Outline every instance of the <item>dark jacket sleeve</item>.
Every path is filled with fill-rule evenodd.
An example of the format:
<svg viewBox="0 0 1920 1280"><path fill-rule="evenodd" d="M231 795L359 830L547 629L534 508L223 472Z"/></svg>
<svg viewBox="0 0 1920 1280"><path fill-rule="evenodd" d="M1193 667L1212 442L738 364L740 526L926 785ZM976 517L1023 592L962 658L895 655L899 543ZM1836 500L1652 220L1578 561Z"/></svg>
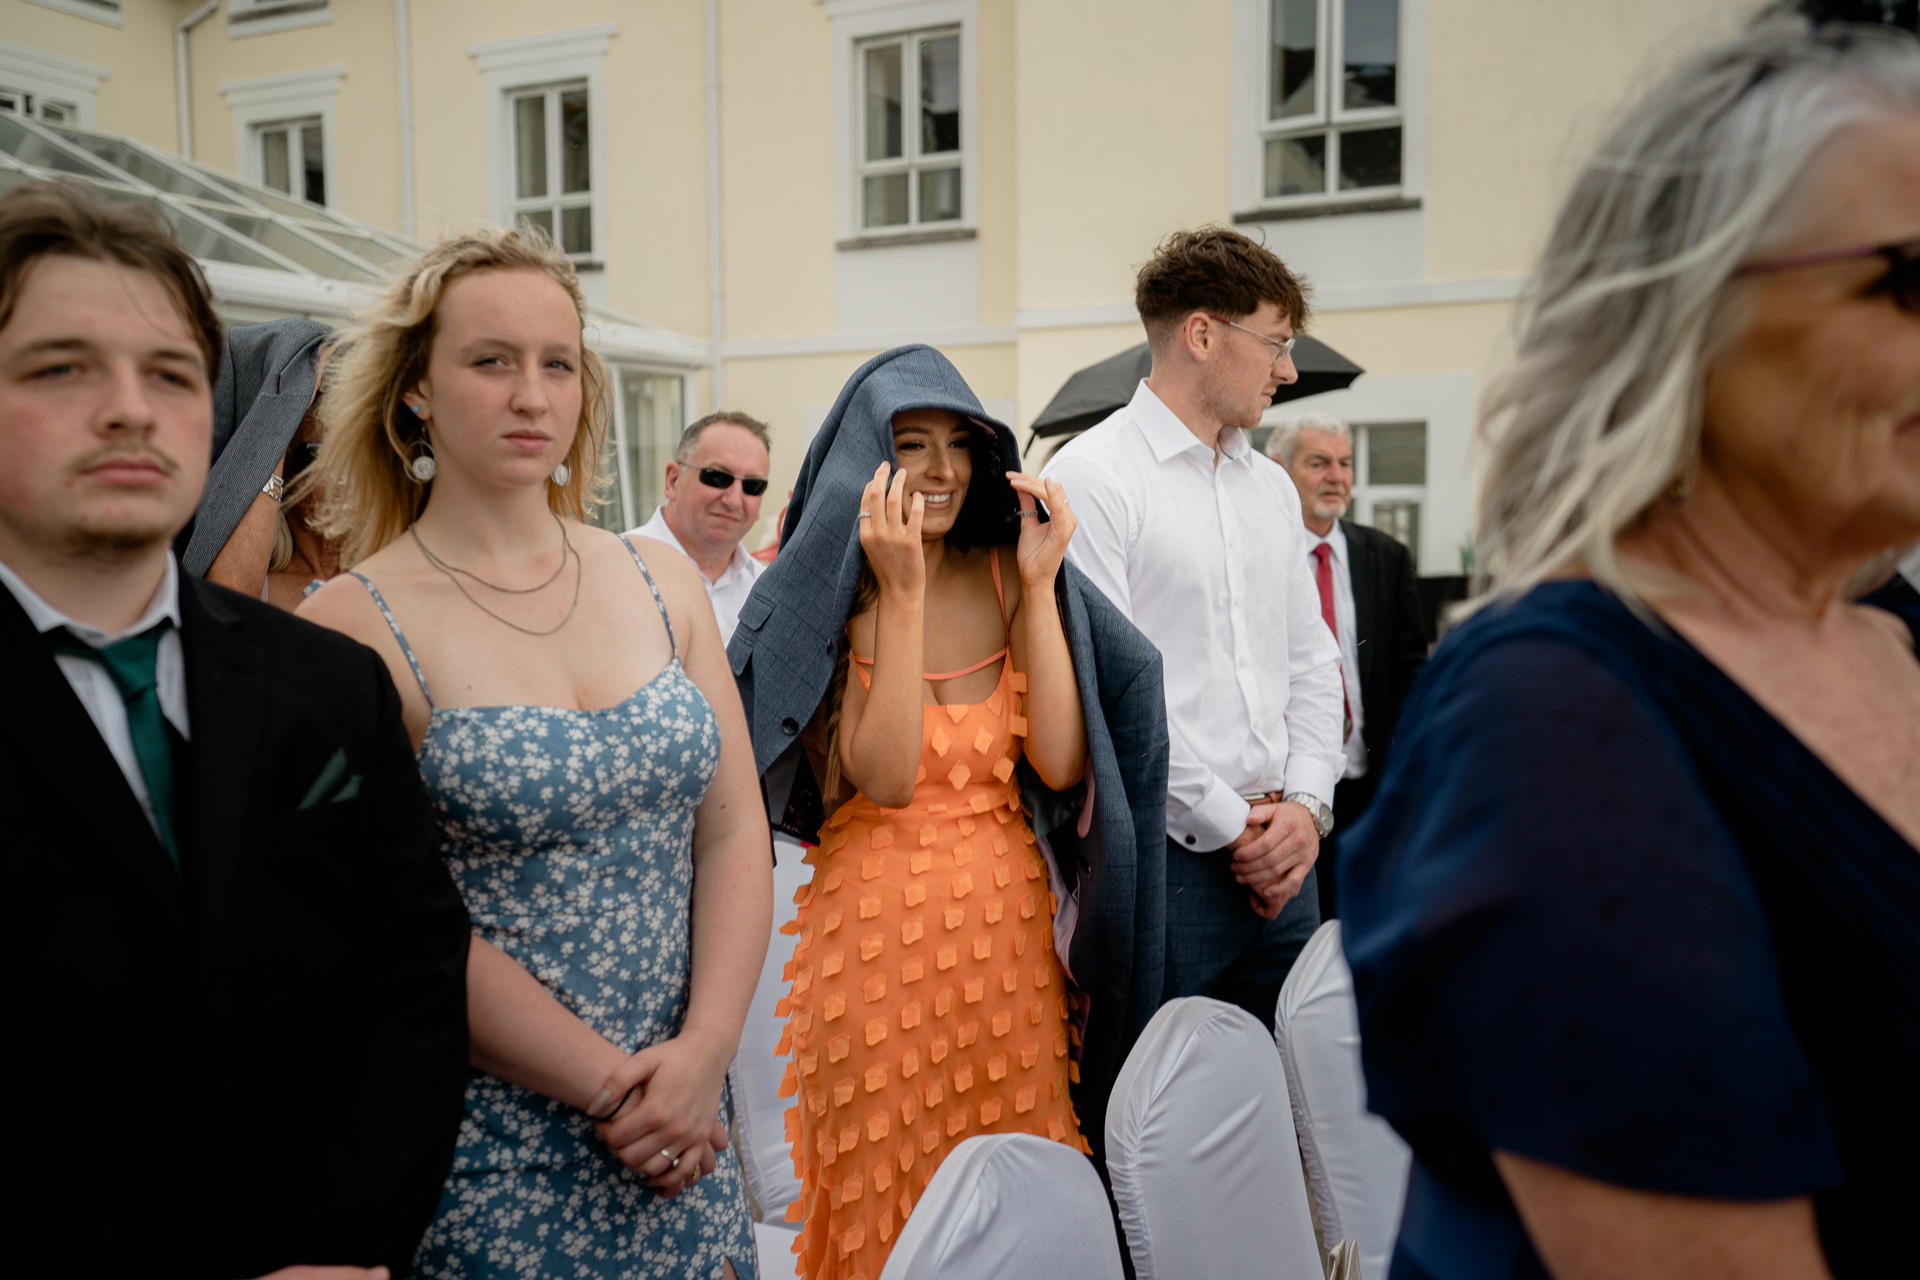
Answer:
<svg viewBox="0 0 1920 1280"><path fill-rule="evenodd" d="M1389 563L1393 604L1392 663L1390 672L1391 690L1390 719L1395 722L1427 658L1428 648L1421 622L1421 611L1412 557L1409 551L1395 539L1383 539L1395 554Z"/></svg>
<svg viewBox="0 0 1920 1280"><path fill-rule="evenodd" d="M378 712L369 754L375 762L364 822L355 836L368 911L364 1038L359 1048L357 1077L346 1092L345 1124L336 1132L312 1135L324 1148L335 1193L316 1227L318 1238L353 1245L350 1261L363 1265L385 1264L398 1277L405 1275L442 1192L463 1111L468 1051L465 975L471 925L461 897L440 857L438 827L402 720L400 701L385 667L371 651L364 651L377 692Z"/></svg>

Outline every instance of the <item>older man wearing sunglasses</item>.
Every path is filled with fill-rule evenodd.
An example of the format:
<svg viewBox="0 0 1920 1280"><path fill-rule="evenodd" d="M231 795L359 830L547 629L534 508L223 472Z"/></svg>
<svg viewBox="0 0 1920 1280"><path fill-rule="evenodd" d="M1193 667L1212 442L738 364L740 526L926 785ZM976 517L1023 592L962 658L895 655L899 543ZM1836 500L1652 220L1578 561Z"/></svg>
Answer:
<svg viewBox="0 0 1920 1280"><path fill-rule="evenodd" d="M662 541L687 555L699 567L725 644L731 638L741 609L764 566L741 547L741 540L756 522L768 483L770 437L768 425L742 413L723 411L703 417L684 430L674 460L665 467L665 500L648 522L629 533Z"/></svg>

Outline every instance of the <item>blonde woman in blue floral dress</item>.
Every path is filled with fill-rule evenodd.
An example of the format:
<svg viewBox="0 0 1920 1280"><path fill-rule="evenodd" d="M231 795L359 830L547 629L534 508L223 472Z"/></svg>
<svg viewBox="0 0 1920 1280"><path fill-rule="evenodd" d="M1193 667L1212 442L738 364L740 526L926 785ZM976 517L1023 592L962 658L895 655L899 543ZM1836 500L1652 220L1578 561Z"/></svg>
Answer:
<svg viewBox="0 0 1920 1280"><path fill-rule="evenodd" d="M329 495L328 521L352 570L311 596L301 614L365 642L386 657L474 926L468 976L472 1071L454 1166L415 1265L427 1277L749 1277L757 1274L743 1183L722 1122L724 1085L764 953L771 917L771 859L746 727L709 604L692 564L659 542L625 540L583 523L606 433L606 373L582 341L584 303L568 260L542 239L492 231L448 241L427 252L346 340L329 373L328 434L312 480Z"/></svg>

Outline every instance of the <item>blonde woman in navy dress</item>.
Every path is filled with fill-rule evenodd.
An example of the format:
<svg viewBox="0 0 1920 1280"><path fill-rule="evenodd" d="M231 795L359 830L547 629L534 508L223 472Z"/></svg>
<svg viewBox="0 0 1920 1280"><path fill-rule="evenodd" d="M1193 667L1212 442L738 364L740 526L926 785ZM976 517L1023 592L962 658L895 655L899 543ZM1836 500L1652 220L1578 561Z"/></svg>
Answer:
<svg viewBox="0 0 1920 1280"><path fill-rule="evenodd" d="M685 558L653 541L623 539L583 523L605 437L607 375L582 340L584 301L568 260L542 238L488 231L429 249L345 341L329 373L328 434L313 481L335 497L328 518L350 569L303 604L302 615L355 637L386 657L443 831L443 850L474 920L468 975L472 1070L455 1164L415 1265L423 1276L712 1277L756 1274L743 1182L721 1120L724 1084L770 933L771 883L768 835L741 708L701 581Z"/></svg>

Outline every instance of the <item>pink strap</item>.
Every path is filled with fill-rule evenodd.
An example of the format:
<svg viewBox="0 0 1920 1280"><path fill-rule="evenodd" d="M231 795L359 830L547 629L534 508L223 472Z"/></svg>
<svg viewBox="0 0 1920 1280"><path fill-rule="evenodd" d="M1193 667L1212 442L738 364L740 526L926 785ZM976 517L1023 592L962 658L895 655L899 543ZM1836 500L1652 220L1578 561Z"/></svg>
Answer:
<svg viewBox="0 0 1920 1280"><path fill-rule="evenodd" d="M969 667L949 673L923 673L923 679L932 682L950 680L976 672L1010 654L1010 647L1004 647ZM1007 624L1005 600L997 554L997 547L991 547L990 552L990 565L996 593L1003 619L1003 626ZM855 655L852 660L859 667L873 667L873 659ZM863 683L870 688L870 679L862 672Z"/></svg>

